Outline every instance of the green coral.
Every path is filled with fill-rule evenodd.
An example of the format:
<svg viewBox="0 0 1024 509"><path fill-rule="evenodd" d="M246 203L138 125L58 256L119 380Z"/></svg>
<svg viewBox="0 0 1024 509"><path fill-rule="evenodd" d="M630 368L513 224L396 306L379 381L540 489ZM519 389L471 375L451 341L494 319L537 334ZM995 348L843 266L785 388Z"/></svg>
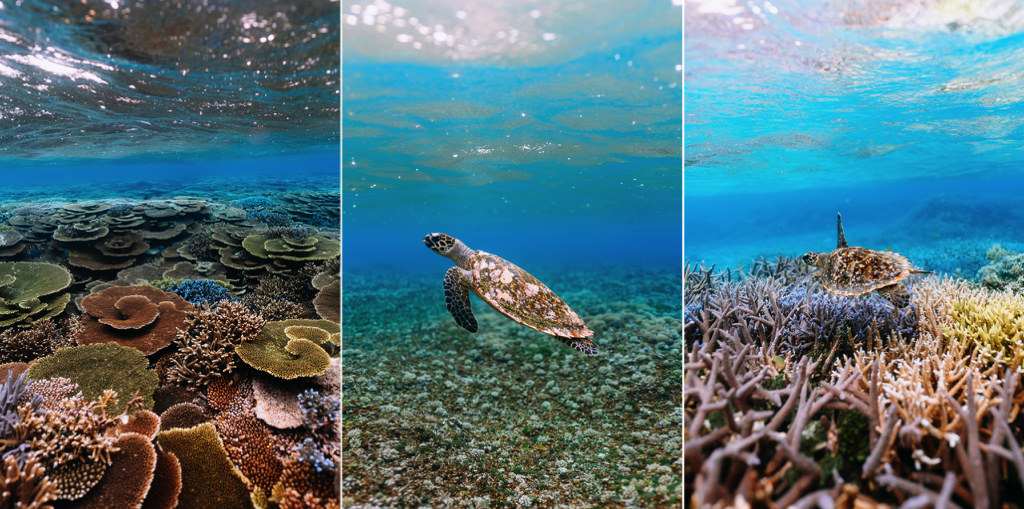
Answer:
<svg viewBox="0 0 1024 509"><path fill-rule="evenodd" d="M70 285L72 278L69 272L59 265L40 262L2 262L0 266L0 328L13 326L27 327L35 322L51 318L63 312L70 299L70 294L60 293Z"/></svg>
<svg viewBox="0 0 1024 509"><path fill-rule="evenodd" d="M998 295L984 301L973 297L957 299L951 302L949 310L951 325L944 330L944 335L961 342L973 343L984 360L995 362L1011 362L1016 369L1022 371L1024 359L1015 355L1024 344L1024 297L1017 295Z"/></svg>
<svg viewBox="0 0 1024 509"><path fill-rule="evenodd" d="M154 370L148 369L149 361L142 352L135 348L122 346L113 342L109 342L64 348L33 363L28 370L28 377L37 380L59 377L67 378L78 385L87 401L96 401L108 388L116 391L119 396L118 401L107 406L107 414L116 415L124 412L132 395L137 391L143 399L142 409L152 409L154 404L153 394L158 385L158 376Z"/></svg>
<svg viewBox="0 0 1024 509"><path fill-rule="evenodd" d="M269 373L278 378L291 379L299 377L317 376L326 372L330 364L331 353L337 352L340 344L340 326L336 323L326 320L292 319L288 320L267 322L256 340L244 343L234 349L241 359L256 369Z"/></svg>
<svg viewBox="0 0 1024 509"><path fill-rule="evenodd" d="M185 509L214 508L252 508L246 484L241 475L231 462L213 424L207 422L188 429L175 428L158 433L158 443L162 448L171 452L178 458L181 468L181 491L178 496L178 507Z"/></svg>
<svg viewBox="0 0 1024 509"><path fill-rule="evenodd" d="M324 260L336 257L340 254L340 243L323 236L315 235L302 238L285 235L252 234L246 237L242 243L243 248L252 255L262 259L277 259L293 261L307 261Z"/></svg>

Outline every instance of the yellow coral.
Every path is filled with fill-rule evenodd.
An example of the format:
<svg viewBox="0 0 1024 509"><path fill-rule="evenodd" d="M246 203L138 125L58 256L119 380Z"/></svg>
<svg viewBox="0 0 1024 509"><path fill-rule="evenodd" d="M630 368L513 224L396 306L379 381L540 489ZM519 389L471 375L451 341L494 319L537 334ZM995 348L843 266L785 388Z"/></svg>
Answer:
<svg viewBox="0 0 1024 509"><path fill-rule="evenodd" d="M1018 371L1022 371L1022 357L1016 353L1024 346L1024 297L1018 295L996 294L989 298L977 297L960 298L952 301L948 311L951 319L951 326L944 328L945 335L961 343L969 343L975 345L984 360L995 362L1010 362Z"/></svg>

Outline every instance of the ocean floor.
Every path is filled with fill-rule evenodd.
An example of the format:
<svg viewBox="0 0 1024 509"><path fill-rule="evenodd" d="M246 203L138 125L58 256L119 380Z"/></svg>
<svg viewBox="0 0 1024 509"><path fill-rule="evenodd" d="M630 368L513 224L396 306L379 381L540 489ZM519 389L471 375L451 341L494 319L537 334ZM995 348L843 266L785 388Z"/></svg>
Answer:
<svg viewBox="0 0 1024 509"><path fill-rule="evenodd" d="M345 507L387 507L428 505L456 507L681 507L681 374L680 270L617 266L529 268L531 272L568 302L594 332L601 353L595 357L582 356L553 338L510 321L473 296L480 331L472 335L459 327L444 308L443 271L406 273L366 269L344 273L343 489Z"/></svg>

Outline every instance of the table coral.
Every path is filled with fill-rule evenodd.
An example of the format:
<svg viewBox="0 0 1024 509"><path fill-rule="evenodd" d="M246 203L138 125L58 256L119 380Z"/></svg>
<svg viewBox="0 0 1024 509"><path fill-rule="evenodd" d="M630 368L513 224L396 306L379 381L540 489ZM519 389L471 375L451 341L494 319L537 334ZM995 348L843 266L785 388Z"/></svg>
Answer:
<svg viewBox="0 0 1024 509"><path fill-rule="evenodd" d="M296 261L310 261L323 260L335 257L340 254L340 243L320 235L313 235L300 238L294 235L282 234L276 235L254 234L245 238L242 245L247 252L261 259Z"/></svg>
<svg viewBox="0 0 1024 509"><path fill-rule="evenodd" d="M74 506L86 509L137 508L141 506L153 480L157 459L156 452L150 438L144 435L129 432L118 435L116 443L117 451L111 455L111 461L101 481L83 497Z"/></svg>
<svg viewBox="0 0 1024 509"><path fill-rule="evenodd" d="M112 402L106 411L114 415L123 412L127 406L129 397L137 391L142 400L142 408L149 409L153 407L153 394L158 384L156 372L148 368L149 362L139 350L114 343L101 343L66 348L38 360L29 366L28 377L38 380L54 377L66 377L79 386L86 399L92 401L100 397L106 390L112 389L122 396L118 402Z"/></svg>
<svg viewBox="0 0 1024 509"><path fill-rule="evenodd" d="M91 294L83 298L80 305L87 314L82 317L83 332L75 337L79 345L115 342L121 345L134 347L148 355L168 346L174 339L178 329L183 328L187 311L193 309L192 305L178 295L149 286L114 286Z"/></svg>
<svg viewBox="0 0 1024 509"><path fill-rule="evenodd" d="M323 374L330 365L330 356L324 347L334 350L334 335L340 334L340 325L326 320L312 320L292 319L283 321L267 322L259 336L253 341L244 343L236 348L236 352L243 361L257 369L267 372L279 378L289 379Z"/></svg>
<svg viewBox="0 0 1024 509"><path fill-rule="evenodd" d="M152 482L141 509L174 509L178 504L178 497L182 487L182 473L180 463L174 454L157 447L156 452L157 459Z"/></svg>
<svg viewBox="0 0 1024 509"><path fill-rule="evenodd" d="M71 274L61 266L40 262L0 262L0 328L13 326L26 327L35 322L48 319L61 313L70 300L70 295L62 292L71 284Z"/></svg>
<svg viewBox="0 0 1024 509"><path fill-rule="evenodd" d="M225 509L248 508L252 506L244 479L231 463L213 424L205 423L193 428L185 429L173 429L159 433L158 440L160 446L173 453L180 461L182 476L182 488L179 494L179 507L183 509L203 509L215 507Z"/></svg>

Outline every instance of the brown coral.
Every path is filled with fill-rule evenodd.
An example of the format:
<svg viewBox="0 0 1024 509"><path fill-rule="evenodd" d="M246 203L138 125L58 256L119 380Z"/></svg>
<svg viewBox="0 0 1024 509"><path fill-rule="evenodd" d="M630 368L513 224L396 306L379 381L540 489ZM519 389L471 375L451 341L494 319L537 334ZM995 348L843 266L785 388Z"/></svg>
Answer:
<svg viewBox="0 0 1024 509"><path fill-rule="evenodd" d="M319 292L313 301L317 313L321 318L335 322L340 322L340 304L341 300L340 293L340 279L335 281L323 287Z"/></svg>
<svg viewBox="0 0 1024 509"><path fill-rule="evenodd" d="M251 313L247 307L238 302L222 301L214 308L205 306L188 313L185 322L185 327L177 333L176 340L179 349L171 358L167 373L167 380L173 383L200 386L206 385L211 378L217 378L234 371L236 358L234 350L241 343L255 339L265 324L265 319Z"/></svg>
<svg viewBox="0 0 1024 509"><path fill-rule="evenodd" d="M153 481L157 458L156 453L149 437L136 433L125 433L118 436L116 444L118 451L112 454L111 461L101 481L76 503L76 507L87 509L130 508L140 507Z"/></svg>
<svg viewBox="0 0 1024 509"><path fill-rule="evenodd" d="M210 416L199 406L195 404L187 402L183 402L175 405L169 408L160 416L159 429L162 431L174 428L190 428L210 420Z"/></svg>
<svg viewBox="0 0 1024 509"><path fill-rule="evenodd" d="M73 345L74 341L70 337L77 329L77 322L66 321L59 324L48 320L34 323L27 329L6 329L0 332L0 362L28 362L50 354L60 348Z"/></svg>
<svg viewBox="0 0 1024 509"><path fill-rule="evenodd" d="M264 493L269 493L282 474L282 465L275 452L268 430L262 422L249 415L224 412L218 418L216 424L218 431L224 442L224 447L232 461L252 484L251 488L259 487Z"/></svg>
<svg viewBox="0 0 1024 509"><path fill-rule="evenodd" d="M182 474L180 464L175 454L156 447L157 460L153 480L148 493L142 505L142 509L174 509L178 504L178 497L182 487Z"/></svg>
<svg viewBox="0 0 1024 509"><path fill-rule="evenodd" d="M45 475L45 470L35 458L30 457L23 467L19 467L14 457L10 456L3 459L3 476L0 476L0 506L21 509L53 509L48 503L56 499L53 483Z"/></svg>
<svg viewBox="0 0 1024 509"><path fill-rule="evenodd" d="M81 300L81 306L88 315L83 315L84 332L75 337L79 345L113 342L126 346L132 346L149 355L169 345L173 340L179 329L184 327L187 311L193 310L193 306L178 295L149 286L115 286L93 293Z"/></svg>
<svg viewBox="0 0 1024 509"><path fill-rule="evenodd" d="M120 435L126 433L137 433L145 436L150 439L154 438L159 430L161 421L161 417L150 411L146 410L142 410L132 414L127 417L127 422L123 419L118 422L116 428L116 433Z"/></svg>
<svg viewBox="0 0 1024 509"><path fill-rule="evenodd" d="M318 471L312 464L301 460L293 459L284 464L280 483L275 487L273 494L278 501L280 509L335 509L340 507L338 496L335 490L334 474L329 470Z"/></svg>

